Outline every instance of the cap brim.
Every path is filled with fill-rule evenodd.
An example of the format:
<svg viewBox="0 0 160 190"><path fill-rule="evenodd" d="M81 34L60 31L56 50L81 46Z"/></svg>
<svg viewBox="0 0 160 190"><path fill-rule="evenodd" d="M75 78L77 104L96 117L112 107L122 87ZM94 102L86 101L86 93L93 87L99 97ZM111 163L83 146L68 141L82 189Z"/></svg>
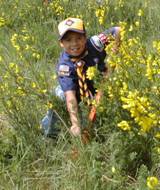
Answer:
<svg viewBox="0 0 160 190"><path fill-rule="evenodd" d="M71 31L83 34L87 33L83 30L81 30L73 29L70 28L64 32L60 37L59 35L59 40L61 40L68 31Z"/></svg>

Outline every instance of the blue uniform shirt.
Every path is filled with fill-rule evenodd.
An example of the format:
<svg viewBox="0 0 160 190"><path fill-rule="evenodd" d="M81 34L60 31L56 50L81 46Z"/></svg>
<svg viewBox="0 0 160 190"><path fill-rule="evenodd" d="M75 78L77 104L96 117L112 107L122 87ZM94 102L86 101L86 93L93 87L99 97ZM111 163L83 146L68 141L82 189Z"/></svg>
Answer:
<svg viewBox="0 0 160 190"><path fill-rule="evenodd" d="M69 54L65 52L62 52L56 70L57 70L58 78L59 83L61 87L64 92L71 90L77 91L76 92L76 96L79 103L80 100L80 94L79 90L78 77L76 71L76 64L71 61L71 58ZM99 36L94 36L87 40L86 48L87 54L80 60L83 60L85 62L84 69L85 72L89 67L94 66L96 65L99 71L101 72L105 72L107 68L105 63L104 60L106 56L106 53L104 49L104 45L101 40L101 42L97 41L97 38L95 38ZM88 79L87 80L87 85L89 89L93 95L95 94L95 90L93 81ZM115 34L117 31L115 26L104 32L105 35L111 33L109 34L115 35Z"/></svg>

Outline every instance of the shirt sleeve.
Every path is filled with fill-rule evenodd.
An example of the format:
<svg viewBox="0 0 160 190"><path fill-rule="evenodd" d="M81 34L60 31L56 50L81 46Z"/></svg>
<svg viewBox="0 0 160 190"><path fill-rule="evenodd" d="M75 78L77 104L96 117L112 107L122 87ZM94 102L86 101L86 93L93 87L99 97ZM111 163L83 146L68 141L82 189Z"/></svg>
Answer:
<svg viewBox="0 0 160 190"><path fill-rule="evenodd" d="M110 34L115 37L115 36L119 31L119 27L112 27L108 29L103 32L102 33L106 35L110 35Z"/></svg>
<svg viewBox="0 0 160 190"><path fill-rule="evenodd" d="M64 93L65 92L69 90L76 90L76 78L75 71L69 66L64 64L60 64L57 66L57 70L58 80L60 85Z"/></svg>
<svg viewBox="0 0 160 190"><path fill-rule="evenodd" d="M106 56L106 52L103 48L102 51L99 51L93 44L90 39L87 41L87 46L89 51L90 57L87 59L91 59L89 60L93 59L93 63L94 63L96 64L99 71L101 72L105 72L107 69L106 61L105 60Z"/></svg>
<svg viewBox="0 0 160 190"><path fill-rule="evenodd" d="M92 44L98 51L102 52L104 50L105 46L105 45L109 44L109 40L108 36L111 35L114 37L116 36L119 30L119 27L112 27L108 29L101 33L97 35L92 36L90 39L90 40Z"/></svg>
<svg viewBox="0 0 160 190"><path fill-rule="evenodd" d="M64 93L65 92L71 90L76 90L76 85L74 81L71 77L60 77L62 76L58 77L58 80L61 87Z"/></svg>

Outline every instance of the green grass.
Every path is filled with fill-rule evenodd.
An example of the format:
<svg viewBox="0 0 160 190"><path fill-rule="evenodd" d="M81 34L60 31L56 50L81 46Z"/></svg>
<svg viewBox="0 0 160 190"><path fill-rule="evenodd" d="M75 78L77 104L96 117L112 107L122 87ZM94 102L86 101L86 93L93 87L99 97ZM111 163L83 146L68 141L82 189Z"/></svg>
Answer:
<svg viewBox="0 0 160 190"><path fill-rule="evenodd" d="M158 73L160 65L159 61L160 55L152 46L153 41L159 42L160 18L160 5L158 0L133 0L129 1L125 0L107 0L100 1L88 0L84 1L78 0L57 0L48 5L44 5L41 0L32 1L26 0L22 1L18 0L0 1L0 2L0 72L0 113L6 117L5 122L0 120L0 189L5 190L41 190L45 189L50 190L135 190L147 190L146 180L148 176L155 176L160 179L159 169L160 155L158 151L160 147L159 139L155 138L154 135L159 128L158 124L149 133L140 135L140 126L135 121L128 110L123 109L120 93L122 90L126 99L129 91L139 90L139 97L147 97L153 108L150 112L157 114L157 120L160 121L159 116L159 100L160 96L159 87L159 79L155 74L151 81L145 76L147 67L143 62L147 63L150 54L152 58L150 64ZM130 57L128 58L124 52L120 52L116 57L110 55L112 63L119 63L120 69L111 74L110 80L98 85L104 89L104 96L101 104L98 108L97 119L95 125L98 129L97 136L89 145L83 145L80 139L72 138L66 131L66 127L70 128L70 122L63 102L62 102L52 95L52 88L58 84L55 78L55 67L61 51L58 40L58 35L57 26L59 22L68 16L77 17L82 17L86 26L88 36L96 34L114 25L121 25L120 21L126 23L125 30L126 34L122 44L127 53ZM48 102L52 102L54 108L60 116L62 120L58 124L62 131L58 139L54 139L44 138L39 127L40 121L46 112ZM129 133L119 129L116 125L123 120L129 121L133 128ZM99 8L105 8L104 22L101 26L94 12ZM139 36L138 44L128 45L128 39L134 39ZM74 159L72 155L74 149L78 150L78 157ZM124 81L128 86L127 92L123 89ZM142 16L138 16L139 9L143 12ZM136 21L140 23L139 27L134 26ZM124 65L128 59L130 65ZM142 50L139 56L137 54L138 50ZM112 91L113 99L109 98ZM2 19L4 19L4 25L2 25ZM129 30L132 24L133 30ZM84 114L87 119L87 113Z"/></svg>

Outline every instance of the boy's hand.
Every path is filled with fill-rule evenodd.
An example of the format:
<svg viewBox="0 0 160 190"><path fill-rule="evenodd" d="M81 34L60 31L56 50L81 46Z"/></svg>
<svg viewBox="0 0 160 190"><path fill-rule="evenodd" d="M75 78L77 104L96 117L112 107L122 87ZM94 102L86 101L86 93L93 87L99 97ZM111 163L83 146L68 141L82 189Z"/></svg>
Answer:
<svg viewBox="0 0 160 190"><path fill-rule="evenodd" d="M113 53L117 54L119 50L119 47L116 46L112 48Z"/></svg>
<svg viewBox="0 0 160 190"><path fill-rule="evenodd" d="M81 135L81 131L80 127L76 126L71 126L70 131L70 132L73 136L77 137Z"/></svg>

